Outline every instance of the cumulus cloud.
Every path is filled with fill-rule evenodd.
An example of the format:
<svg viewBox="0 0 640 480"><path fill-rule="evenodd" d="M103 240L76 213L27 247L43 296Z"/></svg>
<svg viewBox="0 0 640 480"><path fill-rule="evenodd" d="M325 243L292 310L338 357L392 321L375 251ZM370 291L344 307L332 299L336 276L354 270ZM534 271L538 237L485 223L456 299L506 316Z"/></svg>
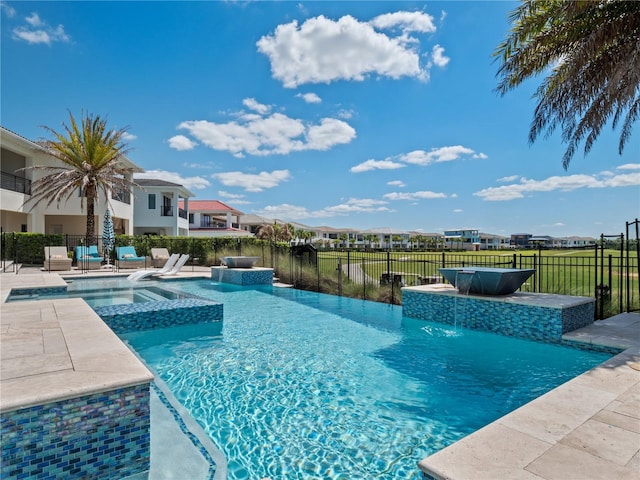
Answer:
<svg viewBox="0 0 640 480"><path fill-rule="evenodd" d="M321 103L321 99L317 94L313 93L307 93L305 94L297 94L296 97L301 98L307 103Z"/></svg>
<svg viewBox="0 0 640 480"><path fill-rule="evenodd" d="M487 158L486 154L478 153L467 147L458 145L456 146L447 146L438 148L434 148L430 151L416 150L400 156L399 159L410 164L421 165L428 165L432 163L451 161L456 160L465 155L469 155L475 158Z"/></svg>
<svg viewBox="0 0 640 480"><path fill-rule="evenodd" d="M12 31L12 35L15 40L24 41L30 44L43 44L50 45L56 42L70 42L70 36L64 32L64 25L59 25L54 28L41 19L38 14L34 12L29 16L25 18L25 24L14 28Z"/></svg>
<svg viewBox="0 0 640 480"><path fill-rule="evenodd" d="M295 151L316 150L325 151L337 145L348 143L356 137L356 131L344 121L333 118L324 118L314 124L291 118L281 113L269 113L270 107L260 104L254 99L245 99L242 103L256 113L241 113L236 120L225 123L218 123L205 120L182 121L177 128L186 131L200 143L214 150L230 152L233 156L241 158L247 155L263 156L275 154L288 154ZM197 143L183 135L177 135L169 140L171 147L180 150L193 148Z"/></svg>
<svg viewBox="0 0 640 480"><path fill-rule="evenodd" d="M406 185L403 181L399 180L393 180L395 181L391 181L387 182L387 185L398 187L402 188L406 186Z"/></svg>
<svg viewBox="0 0 640 480"><path fill-rule="evenodd" d="M444 48L439 45L435 45L432 49L432 53L431 55L432 61L436 66L441 67L445 67L449 62L451 58L444 56Z"/></svg>
<svg viewBox="0 0 640 480"><path fill-rule="evenodd" d="M426 191L419 191L415 192L395 192L384 194L383 198L390 200L408 200L412 201L417 200L447 198L446 194L438 192Z"/></svg>
<svg viewBox="0 0 640 480"><path fill-rule="evenodd" d="M625 173L616 175L593 175L579 174L564 176L554 176L541 180L533 180L521 178L519 183L495 187L487 188L474 193L474 195L479 197L486 201L507 201L522 198L527 195L542 192L549 192L558 190L567 192L584 188L614 188L640 185L640 173Z"/></svg>
<svg viewBox="0 0 640 480"><path fill-rule="evenodd" d="M122 135L122 139L127 141L131 141L136 139L138 138L136 135L126 132Z"/></svg>
<svg viewBox="0 0 640 480"><path fill-rule="evenodd" d="M268 206L259 211L255 212L258 215L275 218L287 218L293 220L301 220L313 218L328 218L338 216L344 216L355 213L369 213L394 212L386 206L387 202L373 199L362 199L350 198L346 202L336 205L330 206L317 210L309 210L305 207L286 204Z"/></svg>
<svg viewBox="0 0 640 480"><path fill-rule="evenodd" d="M376 160L370 159L355 166L350 169L350 172L355 173L360 173L372 170L389 170L401 168L405 167L407 165L389 160Z"/></svg>
<svg viewBox="0 0 640 480"><path fill-rule="evenodd" d="M211 184L206 178L195 176L197 177L184 177L177 173L161 170L147 170L143 172L135 174L135 178L158 179L175 183L181 185L190 190L200 190L205 189L211 186Z"/></svg>
<svg viewBox="0 0 640 480"><path fill-rule="evenodd" d="M502 183L506 183L515 181L520 177L517 175L512 175L510 176L502 177L497 179L497 182Z"/></svg>
<svg viewBox="0 0 640 480"><path fill-rule="evenodd" d="M169 146L174 149L179 151L190 150L194 148L198 144L187 137L183 135L177 135L172 137L168 140Z"/></svg>
<svg viewBox="0 0 640 480"><path fill-rule="evenodd" d="M470 148L458 145L435 148L428 152L423 150L416 150L405 154L401 154L394 157L383 160L377 160L371 159L361 163L351 168L349 172L356 173L360 173L372 170L394 169L401 168L409 164L424 166L428 165L432 163L443 162L456 160L465 156L469 156L472 158L488 158L485 154L476 152Z"/></svg>
<svg viewBox="0 0 640 480"><path fill-rule="evenodd" d="M425 34L436 32L433 17L423 12L407 12L401 11L378 16L369 22L359 20L349 15L334 20L321 16L308 19L301 24L295 21L277 26L273 34L264 36L257 43L258 51L269 58L273 77L282 82L286 88L295 88L306 83L330 83L337 80L362 81L372 75L397 79L404 77L414 77L424 81L428 79L430 65L443 66L448 60L443 54L442 46L432 54L433 61L421 66L420 39L411 33ZM400 30L395 36L387 31Z"/></svg>
<svg viewBox="0 0 640 480"><path fill-rule="evenodd" d="M251 204L251 202L245 199L245 195L239 194L235 194L227 191L219 190L217 193L218 197L223 198L226 200L234 201L232 202L236 205L244 205Z"/></svg>
<svg viewBox="0 0 640 480"><path fill-rule="evenodd" d="M616 168L616 169L623 170L640 170L640 163L632 163L628 164L624 164L617 167Z"/></svg>
<svg viewBox="0 0 640 480"><path fill-rule="evenodd" d="M217 180L225 186L238 187L250 192L260 192L266 189L274 188L283 182L288 181L291 177L289 170L275 170L271 172L264 171L257 174L250 174L236 171L220 173L211 175L211 177Z"/></svg>

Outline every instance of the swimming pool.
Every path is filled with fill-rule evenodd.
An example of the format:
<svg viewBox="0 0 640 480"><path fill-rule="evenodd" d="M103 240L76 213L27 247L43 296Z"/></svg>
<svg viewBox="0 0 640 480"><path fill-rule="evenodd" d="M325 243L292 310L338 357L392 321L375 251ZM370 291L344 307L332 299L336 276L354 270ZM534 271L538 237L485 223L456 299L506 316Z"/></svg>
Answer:
<svg viewBox="0 0 640 480"><path fill-rule="evenodd" d="M450 327L433 322L402 317L402 307L289 289L267 287L249 288L200 280L171 282L172 289L224 303L223 323L191 325L121 335L155 371L227 456L229 479L336 479L340 478L419 479L418 461L609 358L611 356Z"/></svg>

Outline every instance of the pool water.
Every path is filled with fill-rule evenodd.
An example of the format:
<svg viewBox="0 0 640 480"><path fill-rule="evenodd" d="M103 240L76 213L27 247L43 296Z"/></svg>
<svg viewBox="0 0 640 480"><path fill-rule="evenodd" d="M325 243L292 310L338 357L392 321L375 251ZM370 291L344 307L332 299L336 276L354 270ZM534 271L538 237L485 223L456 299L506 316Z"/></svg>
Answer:
<svg viewBox="0 0 640 480"><path fill-rule="evenodd" d="M402 317L402 307L304 291L266 287L254 289L200 280L172 282L172 288L224 303L224 322L132 333L122 336L164 381L227 457L230 479L421 479L417 462L607 359L608 355L531 342Z"/></svg>
<svg viewBox="0 0 640 480"><path fill-rule="evenodd" d="M95 282L92 286L90 281L86 281L70 283L66 293L53 294L49 293L41 294L35 289L29 289L28 293L11 293L6 301L9 302L45 299L74 298L83 298L89 306L93 307L161 301L182 299L185 295L167 288L156 286L133 286L130 281L126 283L121 280L117 282L101 281Z"/></svg>

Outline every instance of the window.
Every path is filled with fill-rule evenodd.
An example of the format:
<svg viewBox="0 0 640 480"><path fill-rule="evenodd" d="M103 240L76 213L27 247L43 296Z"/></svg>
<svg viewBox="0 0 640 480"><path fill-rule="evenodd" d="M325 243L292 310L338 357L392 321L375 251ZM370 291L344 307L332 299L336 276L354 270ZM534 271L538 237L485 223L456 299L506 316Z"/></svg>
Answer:
<svg viewBox="0 0 640 480"><path fill-rule="evenodd" d="M189 224L194 224L194 215L193 213L189 213L188 218L188 220Z"/></svg>
<svg viewBox="0 0 640 480"><path fill-rule="evenodd" d="M156 208L156 195L154 194L148 194L148 209L151 210L155 210Z"/></svg>

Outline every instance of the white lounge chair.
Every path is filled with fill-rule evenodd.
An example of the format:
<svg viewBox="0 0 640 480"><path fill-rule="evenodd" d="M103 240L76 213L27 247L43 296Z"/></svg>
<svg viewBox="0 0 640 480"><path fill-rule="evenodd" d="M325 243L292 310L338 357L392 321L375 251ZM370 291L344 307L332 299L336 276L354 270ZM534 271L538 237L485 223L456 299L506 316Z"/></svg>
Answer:
<svg viewBox="0 0 640 480"><path fill-rule="evenodd" d="M137 281L143 278L151 276L167 274L172 271L172 270L180 259L180 254L175 253L171 255L167 260L162 268L158 270L148 270L150 269L143 270L139 270L129 275L127 279L131 281Z"/></svg>
<svg viewBox="0 0 640 480"><path fill-rule="evenodd" d="M164 275L173 275L177 274L186 263L189 258L189 254L183 254L172 269L167 273Z"/></svg>

